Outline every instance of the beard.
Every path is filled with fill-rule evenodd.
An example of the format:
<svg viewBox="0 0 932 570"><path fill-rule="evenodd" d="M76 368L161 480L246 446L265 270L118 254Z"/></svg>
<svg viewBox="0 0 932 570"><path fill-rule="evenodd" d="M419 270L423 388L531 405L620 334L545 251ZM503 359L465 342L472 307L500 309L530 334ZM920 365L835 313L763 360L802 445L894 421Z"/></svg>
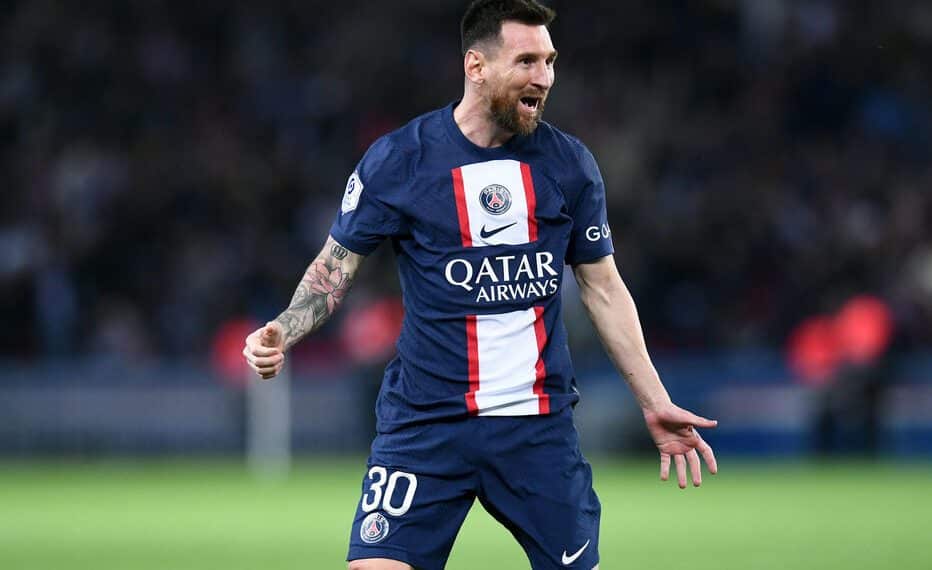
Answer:
<svg viewBox="0 0 932 570"><path fill-rule="evenodd" d="M539 98L537 107L529 117L519 110L521 97L529 95L523 94L509 95L507 89L501 91L493 92L490 97L490 110L492 118L498 127L508 132L523 136L527 136L533 133L541 120L545 105L545 96L536 93L532 95Z"/></svg>

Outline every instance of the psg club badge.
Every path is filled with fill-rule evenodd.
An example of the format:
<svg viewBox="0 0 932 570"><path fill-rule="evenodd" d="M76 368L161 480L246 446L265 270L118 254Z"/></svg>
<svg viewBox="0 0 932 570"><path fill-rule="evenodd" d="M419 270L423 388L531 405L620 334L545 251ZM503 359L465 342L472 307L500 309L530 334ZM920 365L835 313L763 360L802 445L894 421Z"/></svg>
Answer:
<svg viewBox="0 0 932 570"><path fill-rule="evenodd" d="M512 203L512 199L510 191L505 186L494 184L484 187L479 196L482 207L491 214L496 215L500 215L506 212L510 207Z"/></svg>
<svg viewBox="0 0 932 570"><path fill-rule="evenodd" d="M380 512L373 512L366 517L363 521L360 530L360 536L363 542L370 544L379 542L385 538L389 531L389 522Z"/></svg>

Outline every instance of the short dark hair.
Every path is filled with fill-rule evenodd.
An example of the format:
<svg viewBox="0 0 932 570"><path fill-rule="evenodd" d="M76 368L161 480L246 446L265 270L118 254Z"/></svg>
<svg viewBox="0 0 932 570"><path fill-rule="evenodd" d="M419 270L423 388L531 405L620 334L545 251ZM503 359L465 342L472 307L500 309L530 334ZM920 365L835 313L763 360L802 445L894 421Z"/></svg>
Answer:
<svg viewBox="0 0 932 570"><path fill-rule="evenodd" d="M515 21L530 25L549 25L556 16L556 12L552 9L540 4L535 0L473 0L466 10L461 22L461 31L462 53L464 54L479 43L494 39L499 41L502 23L506 21Z"/></svg>

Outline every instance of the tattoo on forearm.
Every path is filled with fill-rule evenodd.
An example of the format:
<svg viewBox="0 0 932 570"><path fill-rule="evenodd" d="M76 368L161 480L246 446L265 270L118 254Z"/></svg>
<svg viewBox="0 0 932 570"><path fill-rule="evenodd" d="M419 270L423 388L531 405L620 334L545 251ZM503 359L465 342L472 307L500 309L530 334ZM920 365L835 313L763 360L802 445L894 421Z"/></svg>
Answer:
<svg viewBox="0 0 932 570"><path fill-rule="evenodd" d="M335 258L339 260L343 260L348 254L348 250L342 246L338 244L334 243L331 248L331 255Z"/></svg>
<svg viewBox="0 0 932 570"><path fill-rule="evenodd" d="M344 271L342 260L347 256L348 250L334 243L328 255L322 255L311 263L296 290L288 308L275 319L283 326L285 348L289 348L302 337L322 326L339 306L354 281L352 274ZM335 255L339 247L342 256Z"/></svg>

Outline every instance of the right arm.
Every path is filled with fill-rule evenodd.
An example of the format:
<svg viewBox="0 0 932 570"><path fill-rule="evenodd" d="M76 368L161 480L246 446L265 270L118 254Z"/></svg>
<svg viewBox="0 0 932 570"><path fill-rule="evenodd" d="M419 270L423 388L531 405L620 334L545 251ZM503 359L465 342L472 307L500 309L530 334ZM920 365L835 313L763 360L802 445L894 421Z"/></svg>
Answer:
<svg viewBox="0 0 932 570"><path fill-rule="evenodd" d="M350 251L335 241L332 236L329 236L321 252L308 267L294 294L289 307L273 321L282 327L284 350L288 349L306 335L319 329L330 317L342 302L353 283L356 273L364 257Z"/></svg>
<svg viewBox="0 0 932 570"><path fill-rule="evenodd" d="M291 300L289 307L273 320L249 335L243 353L250 367L264 379L270 379L279 373L283 365L285 352L306 335L319 329L339 307L353 283L357 271L364 257L349 250L329 236L320 254L309 265Z"/></svg>

